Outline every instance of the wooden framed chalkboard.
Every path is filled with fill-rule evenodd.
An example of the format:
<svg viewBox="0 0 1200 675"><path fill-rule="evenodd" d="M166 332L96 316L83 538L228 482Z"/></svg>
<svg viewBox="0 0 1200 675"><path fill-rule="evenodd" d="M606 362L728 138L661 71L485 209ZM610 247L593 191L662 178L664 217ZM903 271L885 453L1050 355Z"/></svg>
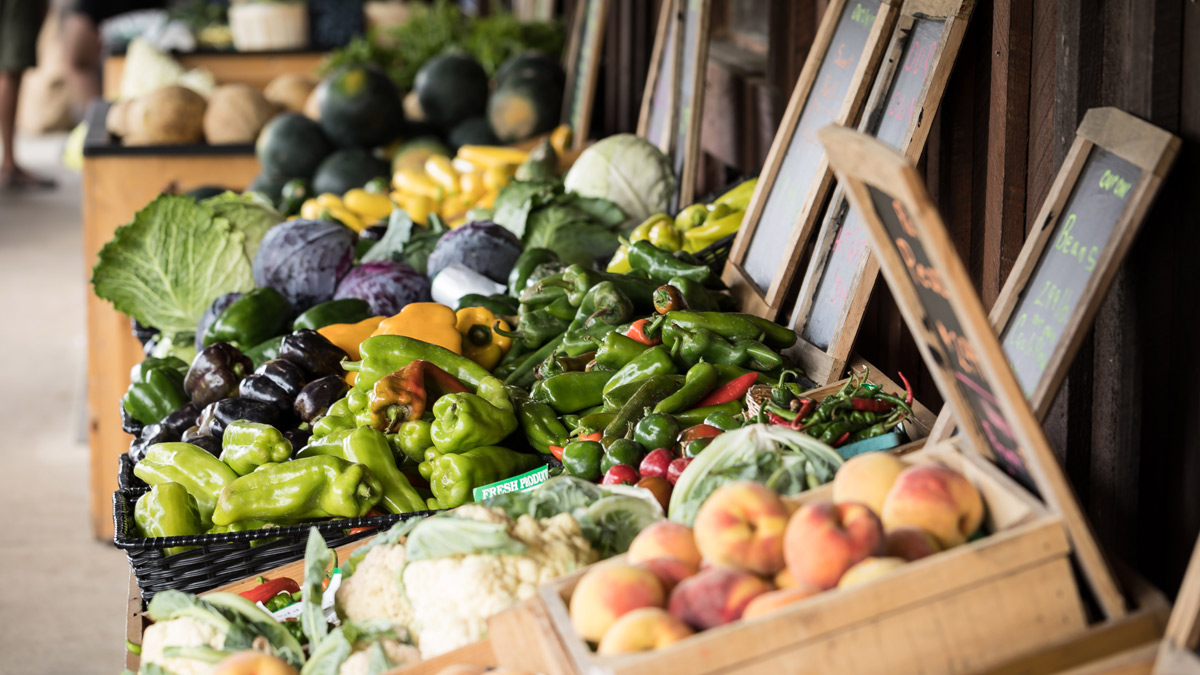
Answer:
<svg viewBox="0 0 1200 675"><path fill-rule="evenodd" d="M672 164L679 185L672 208L688 205L693 201L699 150L700 133L704 100L705 77L709 45L709 32L712 0L677 0L682 16L680 29L682 37L676 71L676 108L673 114Z"/></svg>
<svg viewBox="0 0 1200 675"><path fill-rule="evenodd" d="M1159 649L1154 671L1155 675L1173 675L1179 673L1193 673L1200 672L1200 659L1195 652L1200 644L1200 541L1198 541L1191 557L1167 624Z"/></svg>
<svg viewBox="0 0 1200 675"><path fill-rule="evenodd" d="M975 0L905 0L858 128L915 160L919 158L963 38ZM789 353L804 369L807 376L821 385L840 377L852 347L878 271L878 264L872 259L864 228L857 214L849 209L843 190L836 190L823 218L805 274L791 312L790 323L801 337Z"/></svg>
<svg viewBox="0 0 1200 675"><path fill-rule="evenodd" d="M677 9L678 0L663 0L651 60L640 111L637 133L651 142L665 154L671 155L673 137L669 131L674 126L676 65L678 61L680 21L681 14Z"/></svg>
<svg viewBox="0 0 1200 675"><path fill-rule="evenodd" d="M899 0L833 0L826 10L773 143L742 226L734 242L722 277L746 311L774 319L802 257L795 253L805 249L812 230L834 181L816 131L827 124L855 125L883 54L884 36L889 35L899 9Z"/></svg>
<svg viewBox="0 0 1200 675"><path fill-rule="evenodd" d="M830 126L820 132L829 160L855 211L861 215L868 239L889 286L943 397L953 410L969 446L990 459L1020 483L1039 494L1049 508L1061 514L1080 565L1102 611L1109 619L1123 616L1126 611L1122 595L1065 478L988 322L987 316L940 217L924 189L923 180L906 158L884 143L862 132Z"/></svg>
<svg viewBox="0 0 1200 675"><path fill-rule="evenodd" d="M573 148L582 148L588 138L600 61L603 54L603 44L610 4L610 0L584 0L577 5L572 25L566 70L567 78L564 99L563 119L573 131Z"/></svg>
<svg viewBox="0 0 1200 675"><path fill-rule="evenodd" d="M1039 420L1045 417L1081 343L1181 145L1176 136L1114 108L1096 108L1086 114L1072 146L989 317L1017 379ZM950 416L944 412L931 435L944 439L952 430Z"/></svg>

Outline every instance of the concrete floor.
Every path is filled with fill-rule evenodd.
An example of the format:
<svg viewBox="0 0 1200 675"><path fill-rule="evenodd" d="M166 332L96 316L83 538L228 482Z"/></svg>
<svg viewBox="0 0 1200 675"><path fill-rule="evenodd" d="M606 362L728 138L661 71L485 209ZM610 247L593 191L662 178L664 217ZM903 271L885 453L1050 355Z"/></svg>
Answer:
<svg viewBox="0 0 1200 675"><path fill-rule="evenodd" d="M17 157L28 169L58 178L58 190L28 194L0 193L0 384L0 514L0 543L7 569L0 591L0 674L119 673L123 666L125 600L128 566L123 552L90 537L88 515L88 447L82 439L86 385L84 298L89 289L83 268L79 176L61 168L58 159L64 136L18 140Z"/></svg>

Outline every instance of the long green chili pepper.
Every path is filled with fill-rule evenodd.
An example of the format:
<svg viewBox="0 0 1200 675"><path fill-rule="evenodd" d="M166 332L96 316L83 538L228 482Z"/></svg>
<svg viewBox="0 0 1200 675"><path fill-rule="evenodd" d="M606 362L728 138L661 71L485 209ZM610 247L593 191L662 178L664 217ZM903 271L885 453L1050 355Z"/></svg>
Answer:
<svg viewBox="0 0 1200 675"><path fill-rule="evenodd" d="M528 356L525 360L520 363L504 381L504 385L527 388L533 384L535 379L534 369L554 352L562 344L563 336L559 335Z"/></svg>

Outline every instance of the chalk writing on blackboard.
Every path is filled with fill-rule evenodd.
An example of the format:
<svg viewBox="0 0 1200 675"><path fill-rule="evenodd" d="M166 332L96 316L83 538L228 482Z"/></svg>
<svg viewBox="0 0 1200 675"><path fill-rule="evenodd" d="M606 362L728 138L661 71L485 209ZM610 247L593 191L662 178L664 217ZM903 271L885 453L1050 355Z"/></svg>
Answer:
<svg viewBox="0 0 1200 675"><path fill-rule="evenodd" d="M758 218L758 222L742 265L752 281L763 291L769 288L784 260L793 253L785 245L810 193L814 189L824 152L816 134L817 130L835 121L844 103L882 0L850 0L844 7L801 113L777 174Z"/></svg>
<svg viewBox="0 0 1200 675"><path fill-rule="evenodd" d="M1026 396L1032 395L1045 371L1084 290L1094 271L1103 251L1110 243L1131 188L1141 172L1139 168L1101 147L1093 147L1065 204L1062 213L1008 322L1000 334L1003 349Z"/></svg>
<svg viewBox="0 0 1200 675"><path fill-rule="evenodd" d="M981 371L977 353L962 328L962 323L950 302L948 292L938 269L932 264L902 203L877 188L867 185L867 189L874 209L913 284L927 335L931 337L930 352L939 367L947 372L946 382L957 390L956 411L960 426L975 430L975 439L986 444L998 465L1014 478L1033 491L1033 485L1010 424L1000 410L995 396Z"/></svg>
<svg viewBox="0 0 1200 675"><path fill-rule="evenodd" d="M830 246L803 325L802 336L806 341L822 349L827 349L836 337L836 332L853 298L859 270L870 250L861 216L847 207L844 202L832 210L829 219L836 233ZM944 28L944 21L918 17L903 39L899 68L895 73L881 105L877 105L867 121L865 131L895 149L903 150L908 141L910 124L921 108L918 102L931 75L931 64ZM805 303L798 303L798 311Z"/></svg>

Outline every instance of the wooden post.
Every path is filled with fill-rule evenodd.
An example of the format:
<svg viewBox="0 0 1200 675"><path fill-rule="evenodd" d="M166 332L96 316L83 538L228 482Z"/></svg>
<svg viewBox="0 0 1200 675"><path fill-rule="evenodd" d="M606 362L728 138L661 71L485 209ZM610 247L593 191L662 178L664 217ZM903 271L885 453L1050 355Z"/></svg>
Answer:
<svg viewBox="0 0 1200 675"><path fill-rule="evenodd" d="M563 120L573 131L573 149L581 149L589 138L596 86L603 49L604 39L610 5L610 0L585 0L577 4L567 54L566 70L567 74L564 99Z"/></svg>

